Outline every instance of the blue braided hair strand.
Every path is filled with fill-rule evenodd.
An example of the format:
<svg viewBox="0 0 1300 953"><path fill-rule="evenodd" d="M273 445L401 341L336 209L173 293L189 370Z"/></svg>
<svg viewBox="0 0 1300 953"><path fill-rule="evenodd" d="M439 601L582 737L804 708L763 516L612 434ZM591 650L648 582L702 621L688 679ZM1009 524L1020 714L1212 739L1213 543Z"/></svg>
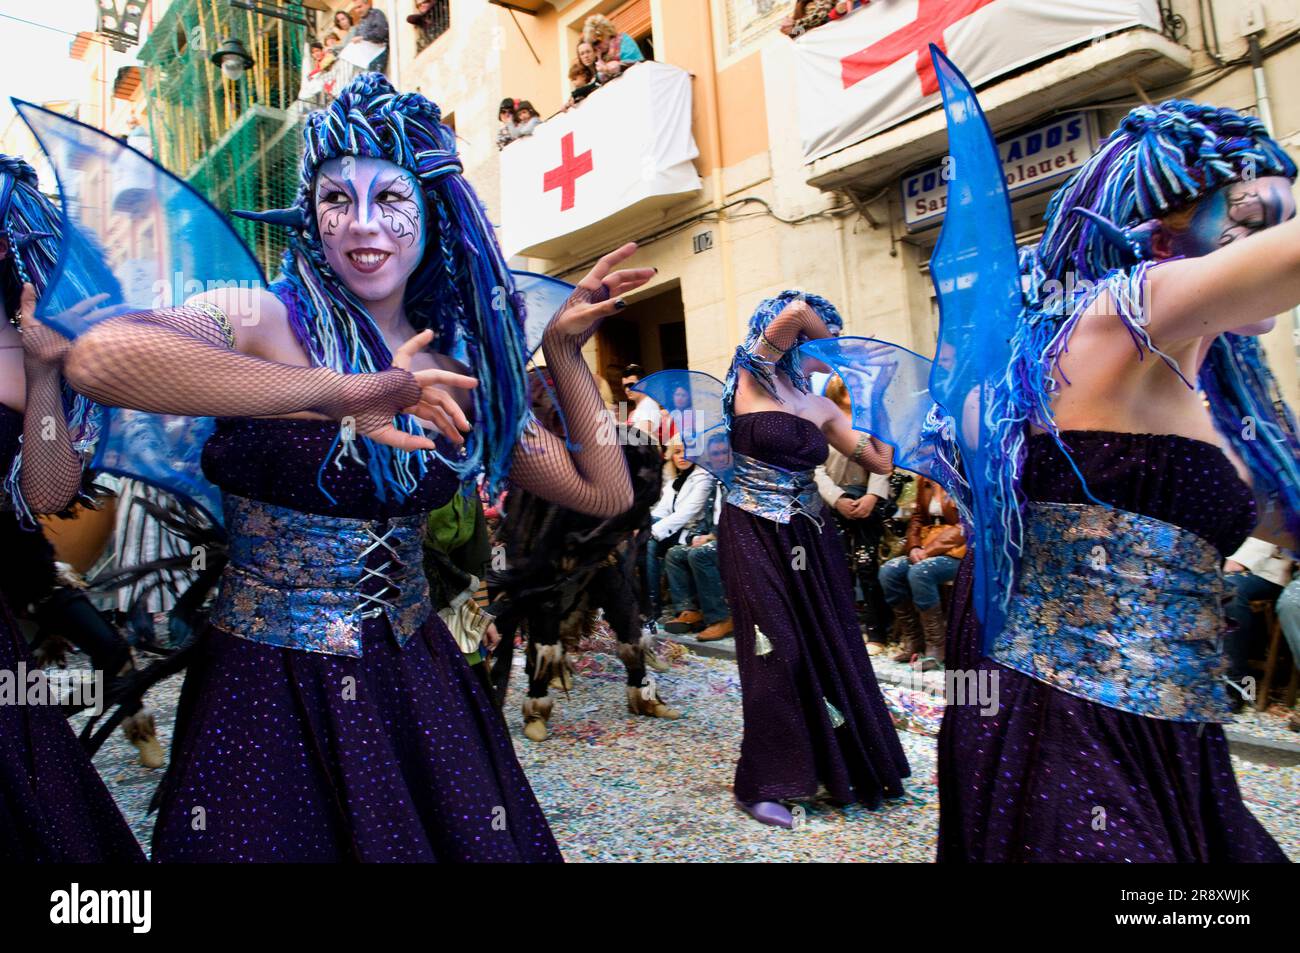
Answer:
<svg viewBox="0 0 1300 953"><path fill-rule="evenodd" d="M436 346L445 353L461 352L481 383L473 391L474 425L461 455L452 460L434 452L464 480L482 468L494 493L508 477L512 454L526 424L529 410L522 302L481 202L464 177L453 131L441 123L440 109L419 93L398 93L383 75L369 72L348 83L333 103L307 117L299 190L295 206L302 214L302 225L283 256L281 276L270 287L286 304L294 334L315 363L343 373L375 372L391 366L391 351L365 307L327 265L314 210L314 180L322 162L345 156L381 158L415 175L425 203L427 236L425 256L407 284L404 304L408 319L417 330L433 329ZM403 499L413 492L427 468L426 453L410 453L367 441L370 469L380 497ZM411 433L421 432L413 417L396 419L395 425Z"/></svg>
<svg viewBox="0 0 1300 953"><path fill-rule="evenodd" d="M46 196L39 191L37 172L26 162L16 157L0 154L0 234L8 242L9 254L0 264L0 288L7 319L16 320L23 283L32 283L39 300L55 272L62 233L62 217ZM64 410L74 450L84 456L97 442L102 422L102 407L72 390L64 380L62 388ZM21 446L8 473L4 475L4 488L25 525L34 526L34 517L23 496L19 477L22 463Z"/></svg>
<svg viewBox="0 0 1300 953"><path fill-rule="evenodd" d="M797 349L806 339L802 334L794 346L775 362L766 361L755 353L759 338L776 317L790 304L797 300L804 300L832 331L842 330L844 322L839 312L829 300L817 295L794 290L786 290L761 302L749 320L746 338L737 348L726 379L723 394L724 416L729 430L734 416L734 402L740 368L749 371L757 382L772 396L779 400L775 380L778 372L783 372L796 388L805 393L811 392L811 385L796 358Z"/></svg>

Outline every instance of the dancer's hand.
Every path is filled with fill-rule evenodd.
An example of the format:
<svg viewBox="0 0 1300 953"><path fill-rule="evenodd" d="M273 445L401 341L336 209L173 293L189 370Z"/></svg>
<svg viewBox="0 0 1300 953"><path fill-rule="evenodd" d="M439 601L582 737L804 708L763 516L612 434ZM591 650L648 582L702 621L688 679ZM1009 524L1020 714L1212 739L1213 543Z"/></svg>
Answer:
<svg viewBox="0 0 1300 953"><path fill-rule="evenodd" d="M626 306L621 296L642 286L658 272L656 268L647 268L615 270L617 266L635 253L637 249L636 243L629 243L601 258L588 274L584 277L566 303L552 320L546 331L547 337L582 338L594 329L598 322Z"/></svg>
<svg viewBox="0 0 1300 953"><path fill-rule="evenodd" d="M21 295L19 313L25 359L45 367L60 368L73 342L54 328L36 319L35 315L37 296L33 285L24 282ZM106 292L84 300L66 312L67 316L93 321L100 317L113 313L113 309L96 309L96 305L110 296Z"/></svg>
<svg viewBox="0 0 1300 953"><path fill-rule="evenodd" d="M419 401L400 411L426 421L455 444L464 444L463 434L473 429L450 388L473 389L479 382L475 377L438 369L425 369L411 373L421 388ZM373 440L403 449L434 449L434 443L426 437L405 433L390 424L366 435ZM392 367L409 372L414 356L428 346L433 336L432 330L425 330L414 336L398 348L393 357Z"/></svg>
<svg viewBox="0 0 1300 953"><path fill-rule="evenodd" d="M500 644L501 638L495 623L489 623L483 633L482 641L485 648L490 652L494 650Z"/></svg>

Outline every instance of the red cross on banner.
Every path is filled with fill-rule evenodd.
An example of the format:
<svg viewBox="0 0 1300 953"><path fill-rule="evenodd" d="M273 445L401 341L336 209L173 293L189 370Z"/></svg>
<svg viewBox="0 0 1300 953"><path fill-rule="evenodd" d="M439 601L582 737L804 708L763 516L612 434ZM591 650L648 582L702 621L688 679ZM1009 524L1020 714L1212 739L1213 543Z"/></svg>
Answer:
<svg viewBox="0 0 1300 953"><path fill-rule="evenodd" d="M574 208L576 201L576 183L577 179L593 171L592 151L589 150L580 155L575 155L574 133L570 132L564 135L561 141L561 165L544 173L544 193L559 188L561 192L561 212Z"/></svg>
<svg viewBox="0 0 1300 953"><path fill-rule="evenodd" d="M939 92L938 81L928 44L933 43L947 53L943 32L996 0L919 0L916 20L864 49L841 60L843 87L846 89L892 65L911 53L918 53L917 70L922 86L923 95L928 96Z"/></svg>

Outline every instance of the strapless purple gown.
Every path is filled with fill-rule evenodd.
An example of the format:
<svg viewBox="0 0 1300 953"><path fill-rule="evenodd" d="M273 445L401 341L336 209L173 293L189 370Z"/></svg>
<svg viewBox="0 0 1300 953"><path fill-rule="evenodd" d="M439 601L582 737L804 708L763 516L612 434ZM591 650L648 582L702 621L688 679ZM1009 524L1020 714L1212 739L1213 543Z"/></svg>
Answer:
<svg viewBox="0 0 1300 953"><path fill-rule="evenodd" d="M65 862L143 862L144 854L61 710L50 706L25 706L0 704L0 863ZM4 599L0 595L0 669L15 673L20 662L33 671L36 665ZM22 427L22 414L0 406L0 473L7 474L17 451ZM0 571L7 571L2 563L9 554L0 554Z"/></svg>
<svg viewBox="0 0 1300 953"><path fill-rule="evenodd" d="M982 716L975 705L951 705L946 709L939 738L940 830L938 860L952 862L1239 862L1286 861L1282 851L1245 806L1235 780L1222 727L1140 717L1073 696L982 657L979 628L971 600L971 559L965 560L957 580L947 645L948 668L997 670L1000 708L996 716ZM1197 534L1230 555L1256 524L1253 497L1223 453L1213 445L1181 437L1076 430L1063 435L1094 496L1105 503L1171 523ZM1077 477L1050 436L1031 437L1024 486L1030 501L1088 504ZM1104 809L1104 830L1093 829L1098 807Z"/></svg>
<svg viewBox="0 0 1300 953"><path fill-rule="evenodd" d="M735 781L735 796L746 802L812 797L823 787L835 802L878 806L884 798L901 796L909 767L869 661L852 597L853 588L835 523L824 510L821 527L803 515L783 525L727 504L719 523L719 564L733 618L743 706L743 737ZM741 454L790 471L811 470L826 460L828 447L823 433L812 423L781 411L737 415L731 433L733 448ZM756 656L756 626L768 637L773 651ZM831 706L844 718L837 728Z"/></svg>
<svg viewBox="0 0 1300 953"><path fill-rule="evenodd" d="M384 616L364 622L360 659L271 646L210 626L183 688L170 770L165 778L153 844L154 861L321 862L346 861L559 861L559 850L519 763L501 717L470 670L447 628L435 614L400 648ZM227 493L309 513L372 520L419 514L446 503L458 486L450 470L435 464L414 496L403 503L379 501L367 470L356 462L328 466L321 477L329 498L317 486L318 474L338 428L332 423L301 420L221 420L203 452L204 473ZM356 686L345 700L344 684Z"/></svg>

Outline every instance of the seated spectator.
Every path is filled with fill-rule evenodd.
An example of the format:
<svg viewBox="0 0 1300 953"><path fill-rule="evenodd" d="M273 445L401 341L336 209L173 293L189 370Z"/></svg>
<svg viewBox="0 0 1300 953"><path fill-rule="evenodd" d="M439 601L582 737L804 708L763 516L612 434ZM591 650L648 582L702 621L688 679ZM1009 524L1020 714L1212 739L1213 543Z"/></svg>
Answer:
<svg viewBox="0 0 1300 953"><path fill-rule="evenodd" d="M655 442L662 446L667 445L674 435L674 427L665 410L654 400L645 394L631 389L645 375L639 364L629 364L624 369L622 376L622 385L633 407L626 421L628 426L637 428L649 434Z"/></svg>
<svg viewBox="0 0 1300 953"><path fill-rule="evenodd" d="M1272 602L1277 600L1291 579L1291 561L1273 544L1251 537L1224 562L1224 577L1231 600L1224 611L1230 623L1225 638L1225 649L1229 666L1227 676L1235 685L1241 685L1248 674L1248 663L1252 645L1264 636L1262 618L1250 610L1250 603L1259 600ZM1232 691L1233 710L1241 710L1246 700L1240 691Z"/></svg>
<svg viewBox="0 0 1300 953"><path fill-rule="evenodd" d="M675 440L670 447L669 467L671 476L663 485L660 499L651 512L651 537L648 541L645 566L647 599L651 610L650 618L655 619L661 614L662 563L671 548L687 542L693 537L692 528L704 515L713 498L714 478L703 468L686 459L684 446Z"/></svg>
<svg viewBox="0 0 1300 953"><path fill-rule="evenodd" d="M887 519L893 514L891 475L869 474L860 466L831 447L826 463L816 469L815 478L822 499L835 514L848 560L851 578L855 577L862 593L863 605L862 615L868 641L868 653L874 657L884 651L889 611L879 580L880 568L880 549ZM851 418L851 405L847 388L838 376L828 382L826 396L836 403L847 418Z"/></svg>
<svg viewBox="0 0 1300 953"><path fill-rule="evenodd" d="M903 663L919 658L922 671L943 668L946 628L939 587L955 578L966 543L955 505L939 485L927 479L918 478L916 505L908 529L908 555L889 560L880 570L879 579L887 602L894 611L895 631L902 646L894 661Z"/></svg>
<svg viewBox="0 0 1300 953"><path fill-rule="evenodd" d="M521 138L527 136L531 136L541 121L535 109L529 101L524 100L519 102L515 112L515 138Z"/></svg>
<svg viewBox="0 0 1300 953"><path fill-rule="evenodd" d="M583 39L592 45L596 53L595 67L599 82L605 82L620 75L628 67L645 59L636 42L629 35L619 32L610 20L601 14L588 17L584 25Z"/></svg>
<svg viewBox="0 0 1300 953"><path fill-rule="evenodd" d="M661 621L668 632L676 634L698 632L697 641L708 642L730 637L733 633L733 625L717 563L717 539L716 532L727 490L720 481L715 480L712 505L705 508L705 518L695 527L687 545L676 546L668 550L665 563L672 606ZM715 436L708 443L709 461L715 472L728 469L731 465L729 444L725 436Z"/></svg>
<svg viewBox="0 0 1300 953"><path fill-rule="evenodd" d="M1288 644L1294 665L1300 668L1300 578L1289 583L1277 601L1275 609L1279 624ZM1288 724L1290 730L1300 732L1300 712L1293 711Z"/></svg>
<svg viewBox="0 0 1300 953"><path fill-rule="evenodd" d="M352 0L351 13L356 25L353 38L380 45L384 49L369 63L369 68L380 73L386 72L388 55L389 27L385 14L373 6L373 0Z"/></svg>

